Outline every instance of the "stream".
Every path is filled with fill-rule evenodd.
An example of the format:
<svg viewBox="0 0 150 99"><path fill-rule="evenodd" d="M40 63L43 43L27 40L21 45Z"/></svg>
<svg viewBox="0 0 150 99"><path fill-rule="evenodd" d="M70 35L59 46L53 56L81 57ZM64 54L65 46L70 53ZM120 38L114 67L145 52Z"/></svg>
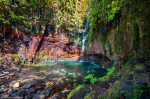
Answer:
<svg viewBox="0 0 150 99"><path fill-rule="evenodd" d="M95 74L95 77L102 77L106 75L106 70L100 65L93 62L87 61L46 61L48 62L37 64L38 65L27 66L23 67L20 71L15 74L19 76L17 77L13 76L9 79L7 79L15 82L19 82L19 90L24 90L25 88L25 94L22 96L27 98L29 96L34 97L38 95L36 94L49 89L49 93L44 97L48 97L53 96L60 92L65 91L64 94L66 91L70 91L76 87L81 84L87 84L91 83L89 81L91 80L85 80L85 78L83 78L89 74ZM8 92L13 89L11 89L7 92L9 93L5 92L6 95L9 94L9 96L15 96ZM5 84L6 87L10 87L10 84L6 83L8 84ZM2 79L1 82L2 82L6 81L6 79ZM50 91L51 88L54 91ZM12 78L14 80L11 80ZM9 83L11 81L8 81ZM15 86L15 83L14 84ZM20 94L19 95L20 97Z"/></svg>

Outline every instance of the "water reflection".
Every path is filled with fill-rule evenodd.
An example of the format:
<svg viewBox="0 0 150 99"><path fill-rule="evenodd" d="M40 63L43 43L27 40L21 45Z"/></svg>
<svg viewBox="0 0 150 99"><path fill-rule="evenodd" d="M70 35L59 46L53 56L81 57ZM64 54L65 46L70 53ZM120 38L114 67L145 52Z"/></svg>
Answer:
<svg viewBox="0 0 150 99"><path fill-rule="evenodd" d="M31 78L35 80L40 80L52 82L53 85L58 86L66 86L70 84L75 87L76 85L85 83L84 77L88 75L89 74L95 74L96 77L101 77L105 75L106 74L105 69L104 69L99 65L95 63L91 62L87 62L69 61L56 61L54 62L48 62L40 64L33 66L28 66L23 69L23 71L26 73L22 76L22 80L23 79Z"/></svg>

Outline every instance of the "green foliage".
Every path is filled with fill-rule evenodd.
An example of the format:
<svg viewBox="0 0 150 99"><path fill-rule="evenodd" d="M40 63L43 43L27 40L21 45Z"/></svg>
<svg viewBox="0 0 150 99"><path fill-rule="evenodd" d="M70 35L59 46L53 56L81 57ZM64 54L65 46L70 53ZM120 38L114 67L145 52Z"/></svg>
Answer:
<svg viewBox="0 0 150 99"><path fill-rule="evenodd" d="M44 56L39 59L44 60L51 60L53 58L49 58L51 57L44 55L46 56Z"/></svg>
<svg viewBox="0 0 150 99"><path fill-rule="evenodd" d="M93 76L96 74L90 74L86 76L85 79L90 79L90 82L93 83L97 82L97 78Z"/></svg>
<svg viewBox="0 0 150 99"><path fill-rule="evenodd" d="M111 53L111 49L110 44L107 40L108 39L107 37L108 33L105 31L107 31L106 29L106 25L113 20L115 16L119 11L123 5L125 0L99 0L101 1L94 0L90 0L89 5L89 12L88 21L89 25L88 26L88 44L90 44L93 40L93 38L96 38L97 40L97 35L100 35L100 40L102 44L103 48L104 51L105 49L106 44L107 46L107 47ZM119 40L116 42L118 42L116 46L120 43L121 43L120 49L123 50L123 46L122 48L123 42L119 42ZM119 36L122 38L124 38L121 35ZM120 51L121 54L124 51ZM101 26L102 32L100 29ZM116 37L115 38L117 41Z"/></svg>
<svg viewBox="0 0 150 99"><path fill-rule="evenodd" d="M111 45L108 39L106 41L106 49L107 47L110 53L110 58L112 54L112 50Z"/></svg>
<svg viewBox="0 0 150 99"><path fill-rule="evenodd" d="M69 31L75 30L78 31L77 24L81 26L83 25L83 22L84 18L88 3L87 4L87 0L82 0L82 2L81 2L77 0L13 0L13 4L10 3L10 0L0 0L0 21L2 21L4 23L10 24L15 23L15 28L16 26L19 30L24 31L31 32L32 28L36 26L36 32L34 33L29 33L32 35L40 35L42 32L44 28L41 26L47 24L54 25L56 31L57 33L59 28L63 28L63 29Z"/></svg>
<svg viewBox="0 0 150 99"><path fill-rule="evenodd" d="M132 97L136 99L140 99L141 95L143 92L143 90L142 89L134 88L133 91L133 95L132 93L133 96L128 97L130 96L126 95L128 98Z"/></svg>
<svg viewBox="0 0 150 99"><path fill-rule="evenodd" d="M107 70L108 71L107 75L113 74L112 73L115 71L115 67L113 67Z"/></svg>

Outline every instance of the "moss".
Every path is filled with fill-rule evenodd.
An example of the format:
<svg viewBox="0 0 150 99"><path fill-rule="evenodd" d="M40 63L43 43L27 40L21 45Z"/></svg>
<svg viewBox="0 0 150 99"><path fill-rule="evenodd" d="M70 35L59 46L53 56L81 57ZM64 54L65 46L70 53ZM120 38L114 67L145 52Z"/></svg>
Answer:
<svg viewBox="0 0 150 99"><path fill-rule="evenodd" d="M52 58L46 55L42 57L40 57L40 59L45 60L51 60Z"/></svg>
<svg viewBox="0 0 150 99"><path fill-rule="evenodd" d="M74 94L75 96L75 94L80 92L82 88L85 88L83 87L85 86L81 85L71 91L68 96L67 99L70 99Z"/></svg>
<svg viewBox="0 0 150 99"><path fill-rule="evenodd" d="M135 50L137 50L139 47L139 43L140 45L139 40L139 28L137 24L138 23L134 23L133 25L133 29L131 35L131 48Z"/></svg>
<svg viewBox="0 0 150 99"><path fill-rule="evenodd" d="M10 59L14 61L22 61L23 58L22 58L20 54L7 54L3 57L9 59Z"/></svg>
<svg viewBox="0 0 150 99"><path fill-rule="evenodd" d="M136 65L133 67L137 70L145 69L143 68L146 66L143 65Z"/></svg>
<svg viewBox="0 0 150 99"><path fill-rule="evenodd" d="M106 48L108 49L110 57L112 56L112 50L111 45L108 39L106 41Z"/></svg>
<svg viewBox="0 0 150 99"><path fill-rule="evenodd" d="M94 95L95 91L91 91L91 92L87 94L84 98L85 99L93 99L94 97Z"/></svg>

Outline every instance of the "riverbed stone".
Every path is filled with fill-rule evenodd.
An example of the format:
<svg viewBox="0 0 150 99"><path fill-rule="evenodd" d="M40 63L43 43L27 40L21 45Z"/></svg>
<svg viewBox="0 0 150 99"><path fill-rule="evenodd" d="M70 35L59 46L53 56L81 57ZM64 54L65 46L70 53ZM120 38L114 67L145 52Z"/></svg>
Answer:
<svg viewBox="0 0 150 99"><path fill-rule="evenodd" d="M2 79L6 78L4 77L0 78Z"/></svg>
<svg viewBox="0 0 150 99"><path fill-rule="evenodd" d="M14 76L16 74L14 73L10 73L9 76Z"/></svg>
<svg viewBox="0 0 150 99"><path fill-rule="evenodd" d="M64 90L60 92L63 94L64 97L65 95L70 93L70 90Z"/></svg>
<svg viewBox="0 0 150 99"><path fill-rule="evenodd" d="M14 93L19 91L19 89L17 88L15 89L10 89L8 92L8 94Z"/></svg>
<svg viewBox="0 0 150 99"><path fill-rule="evenodd" d="M33 88L29 88L31 89L27 89L26 92L26 93L30 93L30 94L35 92L35 89Z"/></svg>
<svg viewBox="0 0 150 99"><path fill-rule="evenodd" d="M47 80L44 85L46 85L46 86L50 84L49 80L48 82Z"/></svg>
<svg viewBox="0 0 150 99"><path fill-rule="evenodd" d="M23 97L24 93L25 95L25 90L23 89L19 90L21 89L12 89L8 91L8 94L12 97Z"/></svg>
<svg viewBox="0 0 150 99"><path fill-rule="evenodd" d="M0 74L0 77L3 77L4 75L5 74Z"/></svg>
<svg viewBox="0 0 150 99"><path fill-rule="evenodd" d="M13 81L9 84L9 88L18 88L20 84L18 81Z"/></svg>
<svg viewBox="0 0 150 99"><path fill-rule="evenodd" d="M32 99L32 95L28 95L24 97L26 98L24 99Z"/></svg>
<svg viewBox="0 0 150 99"><path fill-rule="evenodd" d="M45 95L43 95L35 94L32 99L45 99Z"/></svg>
<svg viewBox="0 0 150 99"><path fill-rule="evenodd" d="M0 89L0 94L3 93L2 89L1 91Z"/></svg>
<svg viewBox="0 0 150 99"><path fill-rule="evenodd" d="M28 89L32 87L32 84L30 83L26 83L28 84L24 84L23 87L24 89Z"/></svg>
<svg viewBox="0 0 150 99"><path fill-rule="evenodd" d="M22 88L19 92L19 96L23 97L26 91L23 89Z"/></svg>
<svg viewBox="0 0 150 99"><path fill-rule="evenodd" d="M40 89L41 89L41 86L38 86L35 88Z"/></svg>
<svg viewBox="0 0 150 99"><path fill-rule="evenodd" d="M59 99L55 96L53 96L52 99Z"/></svg>
<svg viewBox="0 0 150 99"><path fill-rule="evenodd" d="M47 96L51 93L50 92L49 90L45 90L40 93L43 94L46 96Z"/></svg>
<svg viewBox="0 0 150 99"><path fill-rule="evenodd" d="M0 87L2 84L3 83L0 83Z"/></svg>
<svg viewBox="0 0 150 99"><path fill-rule="evenodd" d="M6 75L10 72L3 72L4 75Z"/></svg>
<svg viewBox="0 0 150 99"><path fill-rule="evenodd" d="M0 87L4 90L8 89L7 88L7 86L3 85Z"/></svg>

